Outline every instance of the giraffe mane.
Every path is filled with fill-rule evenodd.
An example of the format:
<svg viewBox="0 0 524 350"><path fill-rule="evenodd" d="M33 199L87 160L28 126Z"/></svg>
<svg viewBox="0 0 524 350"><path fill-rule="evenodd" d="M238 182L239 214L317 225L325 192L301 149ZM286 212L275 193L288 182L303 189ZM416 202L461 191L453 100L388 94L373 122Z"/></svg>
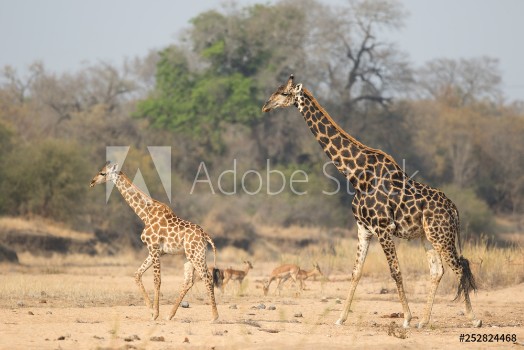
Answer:
<svg viewBox="0 0 524 350"><path fill-rule="evenodd" d="M397 163L392 156L381 150L370 147L362 143L352 136L336 123L332 117L329 114L320 104L314 97L312 93L307 89L303 87L303 92L310 100L324 115L333 126L339 132L356 145L361 148L374 153L382 155L393 164L397 167L400 168L400 167Z"/></svg>
<svg viewBox="0 0 524 350"><path fill-rule="evenodd" d="M134 190L140 194L142 198L145 198L151 201L152 202L156 202L161 203L152 198L147 194L131 181L131 180L124 172L120 171L119 170L119 175L123 177L125 180L131 184Z"/></svg>

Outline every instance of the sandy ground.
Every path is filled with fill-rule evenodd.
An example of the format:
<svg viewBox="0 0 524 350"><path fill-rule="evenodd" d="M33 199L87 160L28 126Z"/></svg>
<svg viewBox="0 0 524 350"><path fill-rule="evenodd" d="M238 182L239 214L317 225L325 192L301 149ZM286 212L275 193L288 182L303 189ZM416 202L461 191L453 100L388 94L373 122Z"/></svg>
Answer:
<svg viewBox="0 0 524 350"><path fill-rule="evenodd" d="M480 290L472 299L475 312L484 322L481 329L472 328L462 313L463 305L452 301L453 295L437 295L431 324L425 329L401 329L402 319L391 317L402 310L392 282L377 281L367 276L361 280L348 322L342 326L333 325L339 314L349 285L348 281L329 282L307 281L307 289L297 296L291 284L284 288L281 296L273 294L274 284L268 297L263 296L260 286L264 276L255 271L247 277L241 291L236 284L228 286L224 294L216 291L220 317L217 323L210 323L211 311L202 283L198 282L186 298L190 308L180 308L172 321L165 320L182 279L178 275L182 273L174 269L163 271L160 317L155 321L150 320L150 311L144 306L132 277L133 267L68 268L49 274L26 271L4 269L0 275L0 282L4 287L0 304L0 349L253 349L335 349L368 348L437 349L523 348L524 342L524 284L498 290ZM411 308L414 318L411 325L416 326L424 306L428 278L405 278ZM459 336L463 334L515 334L519 343L497 342L460 343ZM151 276L144 275L145 287L152 291ZM265 304L265 309L256 308L260 304Z"/></svg>

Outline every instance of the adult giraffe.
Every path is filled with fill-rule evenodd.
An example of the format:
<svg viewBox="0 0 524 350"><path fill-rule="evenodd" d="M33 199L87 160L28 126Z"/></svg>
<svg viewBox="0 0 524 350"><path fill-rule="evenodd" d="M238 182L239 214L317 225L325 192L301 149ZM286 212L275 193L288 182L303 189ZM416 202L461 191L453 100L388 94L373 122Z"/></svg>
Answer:
<svg viewBox="0 0 524 350"><path fill-rule="evenodd" d="M358 245L355 265L353 269L350 289L342 312L335 324L342 325L347 319L354 293L361 276L370 241L373 234L377 237L386 256L392 277L395 281L404 313L404 327L408 327L412 317L405 294L393 236L406 239L421 238L425 248L431 276L431 286L422 320L418 325L420 329L429 323L435 295L438 285L444 272L442 258L446 261L459 278L457 297L464 296L466 315L475 327L480 327L482 323L473 313L469 296L470 289L477 290L468 260L457 254L456 243L460 228L458 212L454 203L439 190L413 180L408 177L391 156L380 150L374 149L363 144L343 130L320 105L309 91L300 84L295 84L292 74L286 84L280 86L270 97L262 108L262 112L268 112L276 108L294 105L301 113L311 131L325 152L340 172L344 174L354 187L356 193L352 203L352 210L357 223L358 233Z"/></svg>

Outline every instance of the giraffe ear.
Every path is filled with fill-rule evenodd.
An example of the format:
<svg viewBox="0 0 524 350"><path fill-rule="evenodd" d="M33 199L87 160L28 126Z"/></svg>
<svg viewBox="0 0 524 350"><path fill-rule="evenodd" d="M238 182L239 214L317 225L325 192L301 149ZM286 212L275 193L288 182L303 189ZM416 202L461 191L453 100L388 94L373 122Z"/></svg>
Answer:
<svg viewBox="0 0 524 350"><path fill-rule="evenodd" d="M288 89L288 92L293 86L294 77L293 74L291 74L286 84L286 88Z"/></svg>
<svg viewBox="0 0 524 350"><path fill-rule="evenodd" d="M118 167L118 163L115 163L111 165L110 166L108 170L111 172L116 172L116 171Z"/></svg>
<svg viewBox="0 0 524 350"><path fill-rule="evenodd" d="M303 87L301 83L297 84L296 84L294 88L294 93L296 94L302 92Z"/></svg>

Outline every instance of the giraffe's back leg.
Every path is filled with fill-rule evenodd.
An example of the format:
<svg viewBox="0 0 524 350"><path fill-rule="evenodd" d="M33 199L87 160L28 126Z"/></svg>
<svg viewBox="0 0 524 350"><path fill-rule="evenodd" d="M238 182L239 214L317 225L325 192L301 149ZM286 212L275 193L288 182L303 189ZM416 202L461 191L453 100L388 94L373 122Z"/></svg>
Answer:
<svg viewBox="0 0 524 350"><path fill-rule="evenodd" d="M433 246L425 237L421 239L425 249L430 271L431 281L431 287L430 291L428 295L426 306L423 315L423 319L419 323L418 328L422 328L429 323L431 313L434 301L435 294L441 279L444 273L444 271L441 257L440 252L436 250Z"/></svg>
<svg viewBox="0 0 524 350"><path fill-rule="evenodd" d="M184 264L184 281L179 293L179 295L175 302L170 315L168 318L170 320L174 317L177 311L179 306L186 294L193 285L194 281L193 275L195 270L192 263L189 261Z"/></svg>
<svg viewBox="0 0 524 350"><path fill-rule="evenodd" d="M202 258L198 259L198 261L193 261L193 265L196 271L200 276L204 283L206 287L212 308L212 321L216 321L219 317L217 309L216 302L214 294L214 287L212 277L209 273L206 262L205 257L205 252ZM191 259L194 260L194 258Z"/></svg>
<svg viewBox="0 0 524 350"><path fill-rule="evenodd" d="M443 259L457 275L459 280L456 299L460 298L462 294L464 296L465 310L466 317L471 321L474 327L480 327L482 323L481 319L476 319L472 309L469 293L472 290L476 290L476 284L469 265L469 261L465 258L457 253L455 242L459 229L458 220L449 220L441 219L440 221L432 220L431 214L424 213L424 224L427 238Z"/></svg>

